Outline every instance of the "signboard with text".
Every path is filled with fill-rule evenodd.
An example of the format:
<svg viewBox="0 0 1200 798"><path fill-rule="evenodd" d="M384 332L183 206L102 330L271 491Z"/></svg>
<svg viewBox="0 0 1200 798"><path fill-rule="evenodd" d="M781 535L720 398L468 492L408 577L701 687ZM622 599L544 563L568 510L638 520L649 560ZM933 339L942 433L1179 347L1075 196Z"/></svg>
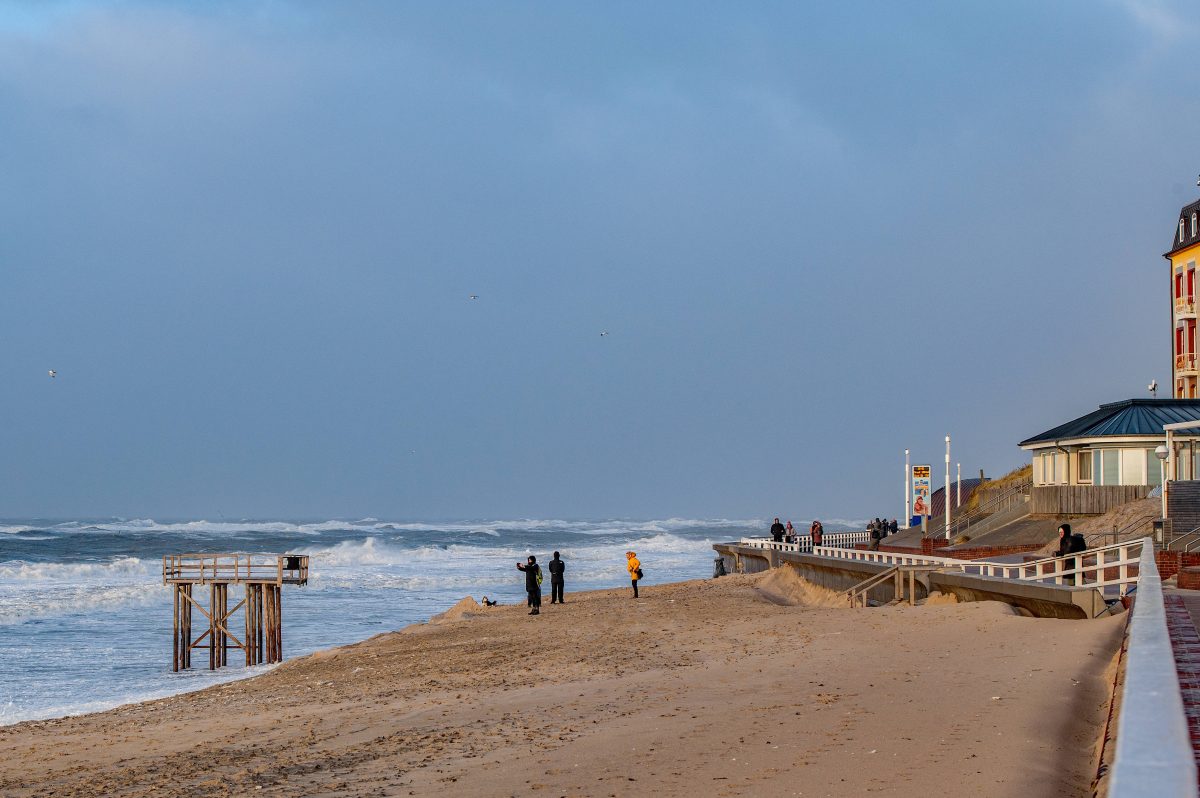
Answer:
<svg viewBox="0 0 1200 798"><path fill-rule="evenodd" d="M917 518L931 515L931 485L932 465L914 465L911 467L912 473L912 515Z"/></svg>

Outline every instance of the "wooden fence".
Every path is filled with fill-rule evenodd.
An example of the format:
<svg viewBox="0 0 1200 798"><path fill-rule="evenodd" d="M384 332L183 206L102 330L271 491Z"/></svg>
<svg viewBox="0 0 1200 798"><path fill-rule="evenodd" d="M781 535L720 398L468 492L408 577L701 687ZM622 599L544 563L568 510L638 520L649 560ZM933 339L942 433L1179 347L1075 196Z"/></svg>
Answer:
<svg viewBox="0 0 1200 798"><path fill-rule="evenodd" d="M1151 489L1151 486L1035 486L1031 489L1030 512L1034 514L1059 515L1099 515L1119 505L1146 497Z"/></svg>

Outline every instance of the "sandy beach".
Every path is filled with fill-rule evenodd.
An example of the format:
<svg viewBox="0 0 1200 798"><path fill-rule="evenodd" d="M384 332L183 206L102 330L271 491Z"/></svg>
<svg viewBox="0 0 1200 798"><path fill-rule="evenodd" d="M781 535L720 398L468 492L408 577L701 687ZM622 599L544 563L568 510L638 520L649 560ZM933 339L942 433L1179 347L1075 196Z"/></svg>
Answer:
<svg viewBox="0 0 1200 798"><path fill-rule="evenodd" d="M637 602L620 590L568 595L566 606L546 606L536 619L516 605L467 614L460 608L441 620L287 662L264 676L98 714L0 727L0 794L7 796L419 795L550 796L701 795L808 796L1090 796L1124 617L1088 622L1017 617L1006 605L989 603L849 610L777 573L647 587Z"/></svg>

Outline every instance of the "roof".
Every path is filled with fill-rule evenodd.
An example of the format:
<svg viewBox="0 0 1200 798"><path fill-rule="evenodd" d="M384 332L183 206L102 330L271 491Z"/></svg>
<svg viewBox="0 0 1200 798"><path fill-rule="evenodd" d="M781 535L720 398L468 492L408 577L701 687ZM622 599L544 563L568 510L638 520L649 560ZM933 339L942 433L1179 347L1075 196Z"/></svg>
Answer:
<svg viewBox="0 0 1200 798"><path fill-rule="evenodd" d="M1200 420L1200 399L1151 399L1139 398L1101 405L1097 410L1023 441L1018 445L1022 447L1033 444L1083 438L1145 436L1162 437L1164 424Z"/></svg>
<svg viewBox="0 0 1200 798"><path fill-rule="evenodd" d="M937 517L943 515L945 511L945 489L944 485L932 493L930 497L930 517ZM988 480L982 480L978 477L961 479L961 500L964 505L968 501L973 492ZM958 481L953 479L953 473L950 487L952 502L952 508L956 514L959 506L953 502L958 499Z"/></svg>
<svg viewBox="0 0 1200 798"><path fill-rule="evenodd" d="M1179 218L1173 231L1171 247L1163 257L1168 257L1178 251L1200 243L1200 228L1194 229L1190 221L1193 214L1200 214L1200 200L1182 207ZM1179 234L1179 221L1184 222L1183 234L1182 239Z"/></svg>

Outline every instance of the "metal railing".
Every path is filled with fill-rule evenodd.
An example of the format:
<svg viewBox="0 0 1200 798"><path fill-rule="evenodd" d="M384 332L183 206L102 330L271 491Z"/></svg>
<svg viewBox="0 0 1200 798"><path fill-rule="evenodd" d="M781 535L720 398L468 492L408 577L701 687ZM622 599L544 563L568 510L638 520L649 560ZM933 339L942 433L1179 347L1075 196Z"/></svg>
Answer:
<svg viewBox="0 0 1200 798"><path fill-rule="evenodd" d="M1197 366L1196 360L1197 356L1194 352L1176 355L1176 369L1179 371L1197 371Z"/></svg>
<svg viewBox="0 0 1200 798"><path fill-rule="evenodd" d="M1139 517L1120 527L1114 524L1112 532L1103 532L1086 535L1085 539L1090 547L1097 545L1106 545L1119 542L1122 537L1132 537L1132 533L1149 524L1160 516L1156 513L1150 513Z"/></svg>
<svg viewBox="0 0 1200 798"><path fill-rule="evenodd" d="M1137 591L1129 626L1120 712L1117 725L1116 746L1108 790L1109 798L1195 798L1197 794L1197 768L1167 624L1161 581L1154 559L1153 540L1147 538L1141 541L1143 565L1137 583Z"/></svg>
<svg viewBox="0 0 1200 798"><path fill-rule="evenodd" d="M1177 297L1174 302L1177 315L1196 315L1196 310L1194 296Z"/></svg>
<svg viewBox="0 0 1200 798"><path fill-rule="evenodd" d="M186 582L201 584L210 583L239 583L246 582L282 584L307 584L309 561L308 555L255 555L239 553L223 553L219 554L180 554L163 556L163 584Z"/></svg>
<svg viewBox="0 0 1200 798"><path fill-rule="evenodd" d="M795 543L776 542L769 538L742 538L738 544L747 547L789 552L810 553L814 550L811 535L801 535ZM859 543L866 543L870 541L869 532L855 532L824 533L822 537L822 545L836 548L851 547Z"/></svg>
<svg viewBox="0 0 1200 798"><path fill-rule="evenodd" d="M1008 509L1019 502L1030 490L1032 486L1032 479L1013 484L986 502L982 502L972 510L958 519L951 519L950 536L952 538L968 530L972 524L977 524L997 513Z"/></svg>
<svg viewBox="0 0 1200 798"><path fill-rule="evenodd" d="M817 547L813 552L819 556L889 565L936 565L970 574L1023 581L1046 582L1099 588L1116 587L1123 596L1137 580L1137 570L1142 554L1142 540L1113 544L1060 557L1052 557L1021 563L1003 563L981 560L966 560L928 555L827 547Z"/></svg>

